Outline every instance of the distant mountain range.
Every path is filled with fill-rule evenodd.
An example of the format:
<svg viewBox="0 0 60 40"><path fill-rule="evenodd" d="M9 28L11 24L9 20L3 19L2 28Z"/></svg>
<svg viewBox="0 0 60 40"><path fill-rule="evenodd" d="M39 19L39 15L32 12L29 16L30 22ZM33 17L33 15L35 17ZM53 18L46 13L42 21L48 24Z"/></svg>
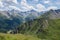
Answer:
<svg viewBox="0 0 60 40"><path fill-rule="evenodd" d="M44 12L38 12L34 10L23 12L16 10L12 9L14 10L2 11L0 11L0 32L3 31L1 32L5 31L3 32L13 29L11 30L16 29L16 27L23 23L33 20L32 21L35 19L39 18L40 20L41 17L45 18L49 19L47 18L52 19L60 19L60 9L56 10L52 10Z"/></svg>
<svg viewBox="0 0 60 40"><path fill-rule="evenodd" d="M30 17L28 18L32 19L37 18L38 17L45 12L38 12L34 10L26 11L27 12L22 12L18 10L13 10L15 9L11 10L5 11L0 11L0 14L4 16L9 19L9 18L12 19L12 17L20 17L23 19ZM19 18L19 19L20 19L21 18Z"/></svg>
<svg viewBox="0 0 60 40"><path fill-rule="evenodd" d="M56 10L52 10L51 8L51 10L46 12L46 13L43 14L44 17L47 17L51 19L60 19L60 9Z"/></svg>

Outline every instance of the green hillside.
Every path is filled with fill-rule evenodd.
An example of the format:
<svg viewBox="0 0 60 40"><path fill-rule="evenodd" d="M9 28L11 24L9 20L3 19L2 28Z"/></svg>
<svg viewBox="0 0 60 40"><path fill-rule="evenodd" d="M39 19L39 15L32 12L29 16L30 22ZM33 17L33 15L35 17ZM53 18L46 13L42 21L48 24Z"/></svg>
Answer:
<svg viewBox="0 0 60 40"><path fill-rule="evenodd" d="M47 33L45 33L42 32L38 34L38 37L44 39L44 38L50 40L60 40L60 19L53 19L55 20L50 20L48 21L49 25L47 28L48 29L43 30Z"/></svg>
<svg viewBox="0 0 60 40"><path fill-rule="evenodd" d="M47 36L46 37L47 39L56 40L60 40L60 19L56 19L52 20L49 20L49 24L47 32Z"/></svg>
<svg viewBox="0 0 60 40"><path fill-rule="evenodd" d="M19 31L19 34L2 34L2 33L0 33L0 40L60 40L60 19L48 20L48 26L46 28L45 27L41 28L41 26L37 26L40 25L39 22L36 23L36 21L38 21L38 20L32 21L33 24L30 24L33 25L31 28L28 29L26 26L26 23L22 26L22 29L18 30ZM40 29L40 31L39 30L37 31L37 27L40 27L40 28L38 28L38 29ZM24 31L23 28L25 24L26 29L24 28ZM21 26L19 26L21 28ZM42 21L41 21L42 22ZM28 23L28 22L27 23ZM36 24L35 24L36 23ZM45 24L46 24L46 23ZM34 25L33 24L34 24ZM29 25L28 25L29 26ZM34 28L33 27L34 27Z"/></svg>
<svg viewBox="0 0 60 40"><path fill-rule="evenodd" d="M19 26L21 29L20 28L19 33L25 34L36 35L38 38L51 40L60 40L60 19L49 19L46 23L46 19L35 19L34 21L26 22L26 23ZM48 25L47 23L48 21Z"/></svg>
<svg viewBox="0 0 60 40"><path fill-rule="evenodd" d="M28 35L16 34L6 34L0 33L0 40L42 40L40 39L35 36Z"/></svg>

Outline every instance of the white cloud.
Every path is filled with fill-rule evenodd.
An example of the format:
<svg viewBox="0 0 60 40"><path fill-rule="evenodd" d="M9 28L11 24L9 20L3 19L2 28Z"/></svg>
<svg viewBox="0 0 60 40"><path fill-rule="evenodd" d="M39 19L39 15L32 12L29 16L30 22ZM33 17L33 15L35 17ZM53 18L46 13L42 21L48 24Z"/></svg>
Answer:
<svg viewBox="0 0 60 40"><path fill-rule="evenodd" d="M21 11L21 9L15 6L9 6L10 9L13 9Z"/></svg>
<svg viewBox="0 0 60 40"><path fill-rule="evenodd" d="M20 11L21 9L15 5L17 4L18 6L18 4L17 0L1 0L0 3L0 7L3 7L1 8L0 9L1 10L9 10L13 9L18 10ZM15 3L14 5L10 4L8 4L9 2L12 3L12 2ZM7 2L7 3L6 4L6 2ZM3 8L5 9L2 9Z"/></svg>
<svg viewBox="0 0 60 40"><path fill-rule="evenodd" d="M48 10L53 9L54 10L58 8L55 6L51 6L46 9Z"/></svg>
<svg viewBox="0 0 60 40"><path fill-rule="evenodd" d="M32 6L28 5L26 0L22 0L21 4L23 9L28 10L32 10L33 9L39 12L44 11L45 10L45 6L41 4L37 4L36 7L36 8ZM38 0L36 0L36 1L37 1Z"/></svg>
<svg viewBox="0 0 60 40"><path fill-rule="evenodd" d="M33 0L34 2L38 2L38 0Z"/></svg>
<svg viewBox="0 0 60 40"><path fill-rule="evenodd" d="M40 11L45 11L45 9L46 9L44 5L40 4L37 4L36 7L37 7L37 11L42 12Z"/></svg>
<svg viewBox="0 0 60 40"><path fill-rule="evenodd" d="M17 4L18 4L17 0L4 0L9 2L13 2Z"/></svg>
<svg viewBox="0 0 60 40"><path fill-rule="evenodd" d="M34 4L34 5L29 5L29 3L27 2L27 0L21 0L21 2L20 3L17 2L17 0L2 0L0 1L0 9L1 9L1 7L4 7L4 9L7 9L10 10L10 9L20 10L20 11L28 11L34 9L34 10L38 11L38 12L45 11L45 10L50 10L50 9L57 9L57 7L56 6L52 6L56 4L56 5L60 5L60 2L56 2L55 4L54 3L51 3L51 1L50 0L43 0L43 3L50 5L50 7L48 7L47 9L45 8L45 5L42 5L42 4ZM39 0L32 0L35 3L35 2L38 3ZM10 2L11 4L8 4ZM2 3L1 1L3 1ZM14 2L12 3L12 2ZM7 2L7 3L6 3ZM4 5L3 5L4 4ZM13 6L12 6L13 5ZM5 7L4 6L5 6ZM17 7L18 6L18 7Z"/></svg>
<svg viewBox="0 0 60 40"><path fill-rule="evenodd" d="M4 7L3 3L0 1L0 7Z"/></svg>
<svg viewBox="0 0 60 40"><path fill-rule="evenodd" d="M60 2L57 2L54 4L59 5L60 5Z"/></svg>
<svg viewBox="0 0 60 40"><path fill-rule="evenodd" d="M23 9L28 10L32 10L33 9L39 12L44 11L45 10L45 6L41 4L37 4L36 7L36 8L33 6L28 5L26 0L22 0L21 4ZM36 0L36 1L37 1L38 0Z"/></svg>
<svg viewBox="0 0 60 40"><path fill-rule="evenodd" d="M47 0L43 2L46 4L50 3L50 0Z"/></svg>
<svg viewBox="0 0 60 40"><path fill-rule="evenodd" d="M23 9L30 10L34 7L29 5L28 5L26 0L22 0L21 5Z"/></svg>
<svg viewBox="0 0 60 40"><path fill-rule="evenodd" d="M15 3L18 4L17 0L11 0Z"/></svg>

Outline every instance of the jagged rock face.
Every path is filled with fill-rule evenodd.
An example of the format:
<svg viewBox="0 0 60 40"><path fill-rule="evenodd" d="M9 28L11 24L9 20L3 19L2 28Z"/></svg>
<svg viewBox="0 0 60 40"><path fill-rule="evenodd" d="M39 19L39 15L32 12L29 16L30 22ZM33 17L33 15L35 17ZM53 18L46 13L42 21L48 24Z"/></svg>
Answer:
<svg viewBox="0 0 60 40"><path fill-rule="evenodd" d="M59 10L54 10L50 9L52 10L46 12L42 15L40 15L44 18L49 19L60 19L60 10L58 9Z"/></svg>
<svg viewBox="0 0 60 40"><path fill-rule="evenodd" d="M5 11L0 11L0 17L3 17L10 18L9 13Z"/></svg>
<svg viewBox="0 0 60 40"><path fill-rule="evenodd" d="M50 10L49 13L50 13L49 18L52 19L60 19L60 10Z"/></svg>

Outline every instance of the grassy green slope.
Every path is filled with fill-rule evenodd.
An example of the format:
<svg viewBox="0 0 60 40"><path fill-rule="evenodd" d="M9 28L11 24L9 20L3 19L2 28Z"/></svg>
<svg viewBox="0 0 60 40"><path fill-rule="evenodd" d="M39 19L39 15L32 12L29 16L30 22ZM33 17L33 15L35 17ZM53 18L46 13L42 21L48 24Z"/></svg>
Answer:
<svg viewBox="0 0 60 40"><path fill-rule="evenodd" d="M45 40L60 40L60 19L49 20L48 22L49 23L49 26L47 27L47 29L44 30L42 33L41 31L39 33L36 34L34 34L35 36L24 34L23 35L22 34L0 34L0 40L41 40L41 39L45 39ZM33 28L33 31L30 30L33 33L34 30L37 31ZM32 25L35 24L35 26L39 24L35 24L35 22ZM28 30L25 30L25 31L30 32ZM36 35L38 36L36 37ZM39 37L37 38L37 37ZM41 38L39 39L39 38Z"/></svg>
<svg viewBox="0 0 60 40"><path fill-rule="evenodd" d="M0 32L0 40L42 40L40 39L35 36L28 35L16 34L1 34Z"/></svg>
<svg viewBox="0 0 60 40"><path fill-rule="evenodd" d="M39 32L34 35L37 35L38 38L50 40L60 40L60 19L51 19L53 20L48 20L48 25L46 29L43 29L42 27L42 31L37 31ZM38 22L40 21L37 20L33 21L30 27L31 27L33 28L28 31L25 32L29 32L30 30L30 34L32 32L33 33L37 32L35 31L41 29L41 25L39 25L43 22L42 21ZM29 24L28 26L24 25L26 26L24 27L29 27ZM40 24L40 22L41 22L41 23ZM36 23L36 24L35 25L35 23ZM45 22L45 24L46 24L46 23ZM22 30L22 32L23 32L23 31Z"/></svg>
<svg viewBox="0 0 60 40"><path fill-rule="evenodd" d="M60 40L60 19L55 19L47 21L49 22L49 26L48 27L45 31L47 33L40 32L38 35L39 38L50 40Z"/></svg>
<svg viewBox="0 0 60 40"><path fill-rule="evenodd" d="M49 20L49 25L47 33L48 33L47 35L47 39L48 38L52 40L60 40L60 19L55 19L53 20Z"/></svg>

